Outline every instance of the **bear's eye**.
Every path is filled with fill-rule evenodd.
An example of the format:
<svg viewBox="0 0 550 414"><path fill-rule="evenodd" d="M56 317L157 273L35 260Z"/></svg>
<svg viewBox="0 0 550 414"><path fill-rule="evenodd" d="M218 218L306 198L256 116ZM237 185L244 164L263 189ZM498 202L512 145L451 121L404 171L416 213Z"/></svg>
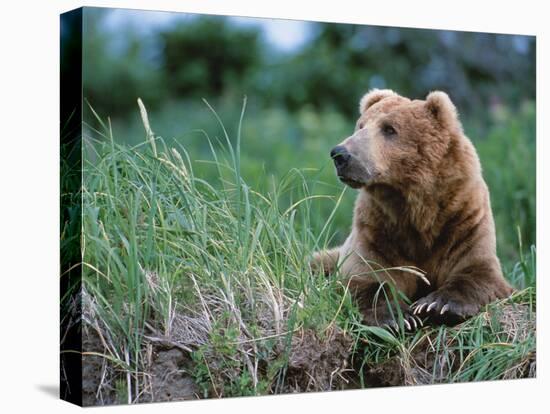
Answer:
<svg viewBox="0 0 550 414"><path fill-rule="evenodd" d="M397 133L393 126L389 125L390 124L386 124L382 126L382 132L386 135L394 135Z"/></svg>
<svg viewBox="0 0 550 414"><path fill-rule="evenodd" d="M358 122L356 125L356 130L360 130L364 128L365 125L364 122Z"/></svg>

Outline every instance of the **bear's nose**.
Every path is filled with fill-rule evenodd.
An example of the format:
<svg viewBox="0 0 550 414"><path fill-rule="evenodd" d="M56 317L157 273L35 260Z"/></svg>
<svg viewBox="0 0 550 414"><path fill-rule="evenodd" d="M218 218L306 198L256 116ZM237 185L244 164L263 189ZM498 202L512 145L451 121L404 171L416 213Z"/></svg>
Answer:
<svg viewBox="0 0 550 414"><path fill-rule="evenodd" d="M336 167L339 168L343 166L348 162L351 157L351 156L348 151L344 146L339 145L335 147L331 150L330 155L334 162Z"/></svg>

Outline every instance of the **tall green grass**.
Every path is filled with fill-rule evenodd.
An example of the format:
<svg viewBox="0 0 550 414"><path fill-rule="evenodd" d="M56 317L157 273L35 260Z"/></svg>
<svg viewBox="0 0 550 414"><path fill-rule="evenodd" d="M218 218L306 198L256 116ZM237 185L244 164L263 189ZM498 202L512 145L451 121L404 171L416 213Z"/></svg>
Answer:
<svg viewBox="0 0 550 414"><path fill-rule="evenodd" d="M515 263L522 260L520 256L528 252L531 245L536 243L536 145L535 104L525 102L515 114L502 107L493 114L492 127L484 133L477 132L474 141L481 160L484 177L489 187L496 228L498 253L507 271L511 271ZM523 246L517 245L520 238Z"/></svg>
<svg viewBox="0 0 550 414"><path fill-rule="evenodd" d="M311 194L330 195L333 199L310 205L313 211L309 225L317 234L322 228L342 190L342 185L337 180L329 154L331 148L353 132L354 114L347 116L330 109L319 110L306 106L292 113L280 107L260 108L252 101L240 130L244 141L240 153L240 172L244 181L259 192L274 191L285 173L298 167L307 180ZM462 117L465 132L472 140L479 154L485 179L489 187L497 229L498 254L508 272L520 260L518 247L517 226L521 229L525 253L535 241L535 108L533 103L526 102L513 112L505 107L479 114L479 118ZM217 152L221 150L214 137L219 136L224 142L223 130L204 104L196 101L170 102L149 115L156 132L166 138L167 145L178 147L178 143L183 143L190 154L195 174L217 187L219 171L212 161L212 150L205 135L212 139ZM343 243L351 225L351 213L356 193L350 189L344 195L332 221L333 244ZM143 125L137 111L128 120L118 119L114 121L117 142L135 146L143 140ZM216 106L234 148L241 114L241 107L232 100L218 100ZM280 204L291 205L288 193L280 200Z"/></svg>
<svg viewBox="0 0 550 414"><path fill-rule="evenodd" d="M446 352L462 364L458 374L452 370L441 381L503 378L513 362L534 351L534 334L522 341L502 337L493 326L487 327L481 319L474 319L459 328L425 329L414 335L406 335L402 329L395 333L360 324L360 316L338 275L327 278L309 272L308 259L314 251L332 244L334 232L329 219L334 218L345 196L344 192L321 194L317 190L317 172L292 169L261 192L248 185L243 175L243 105L234 138L211 107L212 120L218 123L221 136L200 135L211 151L209 158L199 161L175 140L167 141L153 133L144 108L142 114L146 132L144 141L134 146L117 143L110 124L97 118L103 128L100 132L90 128L84 141L82 247L85 320L101 332L106 351L104 356L119 374L119 399L129 403L140 401L150 390L148 346L161 343L179 347L189 353L193 366L191 373L203 397L254 395L283 392L294 335L306 329L314 331L321 338L335 328L352 338L356 355L361 355L361 367L412 354L419 340L437 334L441 345L437 352ZM534 285L534 249L510 274L519 287ZM511 303L534 303L534 287L511 299ZM318 217L320 206L332 205L326 216ZM487 344L504 342L510 345L484 350ZM198 165L210 169L204 176L196 171Z"/></svg>
<svg viewBox="0 0 550 414"><path fill-rule="evenodd" d="M341 301L336 288L337 280L325 280L310 273L307 262L313 250L327 243L328 231L315 234L309 230L311 205L323 197L310 195L307 181L298 170L289 172L272 192L261 194L246 185L240 174L239 136L234 148L226 132L218 143L209 142L212 148L212 162L220 175L214 185L194 175L193 165L184 147L168 147L162 138L153 136L148 127L148 140L132 148L116 144L106 124L107 133L96 131L98 138L86 137L85 185L83 191L84 216L83 229L84 285L93 300L93 309L110 334L110 357L132 374L128 378L128 401L134 401L141 391L145 331L170 338L178 315L190 315L200 320L209 334L200 340L189 338L190 346L211 344L237 376L212 380L213 390L224 395L233 394L235 382L255 393L268 390L257 369L265 355L267 363L274 353L270 342L256 341L258 336L284 337L302 326L326 327L334 318ZM226 341L251 342L256 349L255 360L244 366L239 357L236 367L232 359L245 352L240 345L226 349ZM216 390L215 381L228 380L229 390ZM292 206L280 206L279 201L283 196L292 201ZM221 349L216 349L216 334L223 330L223 340L218 340ZM243 369L249 379L242 384Z"/></svg>

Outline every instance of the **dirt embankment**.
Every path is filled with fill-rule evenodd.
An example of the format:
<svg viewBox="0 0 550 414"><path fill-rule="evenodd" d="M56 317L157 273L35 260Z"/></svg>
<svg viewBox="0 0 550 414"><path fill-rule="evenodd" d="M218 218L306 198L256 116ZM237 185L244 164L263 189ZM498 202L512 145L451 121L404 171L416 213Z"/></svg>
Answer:
<svg viewBox="0 0 550 414"><path fill-rule="evenodd" d="M147 356L149 360L147 372L143 373L142 382L145 386L137 400L141 402L155 402L188 400L198 398L198 388L193 381L193 377L190 373L191 365L191 360L188 354L179 348L148 344ZM83 406L122 404L128 403L127 385L124 373L102 356L108 352L98 330L89 327L84 330L83 341Z"/></svg>
<svg viewBox="0 0 550 414"><path fill-rule="evenodd" d="M377 365L364 365L360 359L361 347L354 346L352 339L338 328L319 334L310 329L297 331L292 337L284 381L278 392L301 392L349 389L365 387L398 386L447 382L450 374L459 369L459 356L451 352L447 353L443 362L440 350L435 348L434 339L427 336L417 343L408 355L396 355ZM132 400L141 402L176 401L200 398L200 391L193 378L193 362L189 352L184 348L156 341L146 344L147 372L141 373L140 396L132 396ZM101 356L107 354L104 340L98 330L87 325L83 331L83 381L84 405L106 405L128 402L126 375L120 367L115 367L108 359ZM526 305L504 305L498 315L499 322L510 338L521 340L536 329L535 318ZM515 378L534 377L536 373L536 361L534 352L528 355L505 374L504 378Z"/></svg>

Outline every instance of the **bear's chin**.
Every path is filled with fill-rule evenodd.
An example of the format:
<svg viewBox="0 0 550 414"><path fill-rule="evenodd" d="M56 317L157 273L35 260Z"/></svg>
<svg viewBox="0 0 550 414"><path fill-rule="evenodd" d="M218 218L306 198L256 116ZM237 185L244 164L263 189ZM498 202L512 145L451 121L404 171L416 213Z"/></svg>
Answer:
<svg viewBox="0 0 550 414"><path fill-rule="evenodd" d="M352 179L341 176L338 176L341 182L354 189L358 189L364 186L365 184Z"/></svg>

